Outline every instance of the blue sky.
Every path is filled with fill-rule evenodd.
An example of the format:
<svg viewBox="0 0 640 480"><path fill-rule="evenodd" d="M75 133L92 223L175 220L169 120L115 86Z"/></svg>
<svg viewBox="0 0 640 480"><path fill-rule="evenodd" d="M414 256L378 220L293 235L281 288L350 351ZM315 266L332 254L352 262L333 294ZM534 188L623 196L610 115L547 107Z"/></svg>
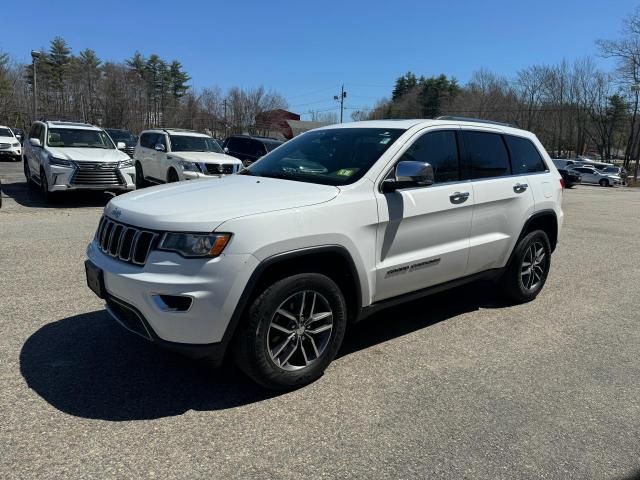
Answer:
<svg viewBox="0 0 640 480"><path fill-rule="evenodd" d="M199 0L183 1L128 1L112 0L100 3L72 0L34 1L15 16L15 21L4 21L0 34L0 50L10 53L16 61L29 62L29 50L47 46L55 35L63 36L76 53L86 47L94 49L103 60L123 60L138 50L145 55L156 53L167 60L178 59L192 77L191 85L196 88L217 85L224 89L234 85L249 87L261 85L279 91L289 101L290 109L299 113L337 108L332 98L343 82L348 92L346 105L351 108L372 105L378 98L389 95L395 79L409 70L427 76L443 73L454 76L464 83L475 69L483 67L509 76L528 65L552 63L598 54L594 41L599 38L614 38L619 35L622 18L640 4L640 0L540 0L525 2L517 0L393 1L362 0L232 1ZM599 59L605 68L608 61Z"/></svg>

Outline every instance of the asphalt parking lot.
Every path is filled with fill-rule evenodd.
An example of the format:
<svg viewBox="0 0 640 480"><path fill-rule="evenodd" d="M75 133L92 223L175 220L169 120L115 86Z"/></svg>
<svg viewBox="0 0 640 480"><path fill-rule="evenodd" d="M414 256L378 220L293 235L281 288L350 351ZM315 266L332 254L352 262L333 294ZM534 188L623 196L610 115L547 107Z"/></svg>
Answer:
<svg viewBox="0 0 640 480"><path fill-rule="evenodd" d="M546 287L533 303L513 307L502 303L490 284L475 284L380 313L351 331L339 356L320 381L295 392L275 395L259 389L233 369L215 372L205 366L158 349L118 327L84 283L83 254L110 194L70 195L52 207L42 203L38 193L27 190L20 164L0 162L3 196L0 217L0 477L4 479L47 478L499 478L618 479L640 477L640 189L611 189L583 186L565 192L565 226Z"/></svg>

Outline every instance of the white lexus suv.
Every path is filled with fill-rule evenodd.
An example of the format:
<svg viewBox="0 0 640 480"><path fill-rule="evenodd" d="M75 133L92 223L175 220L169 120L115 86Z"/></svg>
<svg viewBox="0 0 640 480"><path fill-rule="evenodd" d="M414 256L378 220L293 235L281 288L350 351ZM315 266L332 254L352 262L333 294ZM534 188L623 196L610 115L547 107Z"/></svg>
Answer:
<svg viewBox="0 0 640 480"><path fill-rule="evenodd" d="M15 161L21 161L21 149L22 151L20 140L15 135L13 131L8 127L0 125L0 159L11 157Z"/></svg>
<svg viewBox="0 0 640 480"><path fill-rule="evenodd" d="M126 153L118 149L123 147L120 143L116 146L107 133L100 128L89 124L58 121L37 121L33 123L23 149L24 165L24 173L28 184L38 184L46 200L50 200L53 193L81 189L91 190L128 191L135 189L135 171L133 162Z"/></svg>
<svg viewBox="0 0 640 480"><path fill-rule="evenodd" d="M268 388L287 389L318 379L338 352L347 326L382 308L481 278L495 280L515 303L533 300L544 286L562 223L563 181L541 144L532 133L500 124L450 117L445 119L355 122L308 131L283 145L239 173L213 182L191 182L169 185L114 198L106 207L94 238L87 248L86 274L89 287L106 302L107 310L127 329L168 348L221 362L228 351L251 378Z"/></svg>
<svg viewBox="0 0 640 480"><path fill-rule="evenodd" d="M155 129L142 132L134 151L134 158L139 188L149 181L155 183L169 183L186 180L218 177L239 172L242 167L242 161L225 154L216 140L209 136L191 130L177 129Z"/></svg>

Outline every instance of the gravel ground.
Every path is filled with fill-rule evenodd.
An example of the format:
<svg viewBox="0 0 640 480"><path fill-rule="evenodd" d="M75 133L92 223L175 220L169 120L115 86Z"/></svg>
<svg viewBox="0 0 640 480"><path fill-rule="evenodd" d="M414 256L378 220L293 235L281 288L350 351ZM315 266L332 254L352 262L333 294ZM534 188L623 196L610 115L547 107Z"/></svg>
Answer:
<svg viewBox="0 0 640 480"><path fill-rule="evenodd" d="M49 478L452 478L511 478L605 479L640 478L640 337L638 307L640 300L640 190L580 186L565 193L565 226L547 285L536 301L522 306L504 306L488 284L475 284L380 313L352 330L338 358L319 381L298 391L277 395L259 390L235 370L218 371L160 350L118 327L84 284L83 255L109 194L71 195L53 207L43 205L37 193L27 191L19 164L0 162L4 201L0 214L0 473L2 479Z"/></svg>

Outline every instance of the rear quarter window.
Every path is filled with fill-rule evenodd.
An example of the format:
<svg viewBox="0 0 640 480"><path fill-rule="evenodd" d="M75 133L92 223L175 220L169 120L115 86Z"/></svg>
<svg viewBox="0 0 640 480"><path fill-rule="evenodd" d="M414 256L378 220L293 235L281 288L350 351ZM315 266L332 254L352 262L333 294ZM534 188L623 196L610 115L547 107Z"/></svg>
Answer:
<svg viewBox="0 0 640 480"><path fill-rule="evenodd" d="M512 169L514 174L524 174L529 173L544 172L548 170L546 165L543 159L535 145L529 139L510 135L505 135L504 137L508 146L511 156Z"/></svg>

